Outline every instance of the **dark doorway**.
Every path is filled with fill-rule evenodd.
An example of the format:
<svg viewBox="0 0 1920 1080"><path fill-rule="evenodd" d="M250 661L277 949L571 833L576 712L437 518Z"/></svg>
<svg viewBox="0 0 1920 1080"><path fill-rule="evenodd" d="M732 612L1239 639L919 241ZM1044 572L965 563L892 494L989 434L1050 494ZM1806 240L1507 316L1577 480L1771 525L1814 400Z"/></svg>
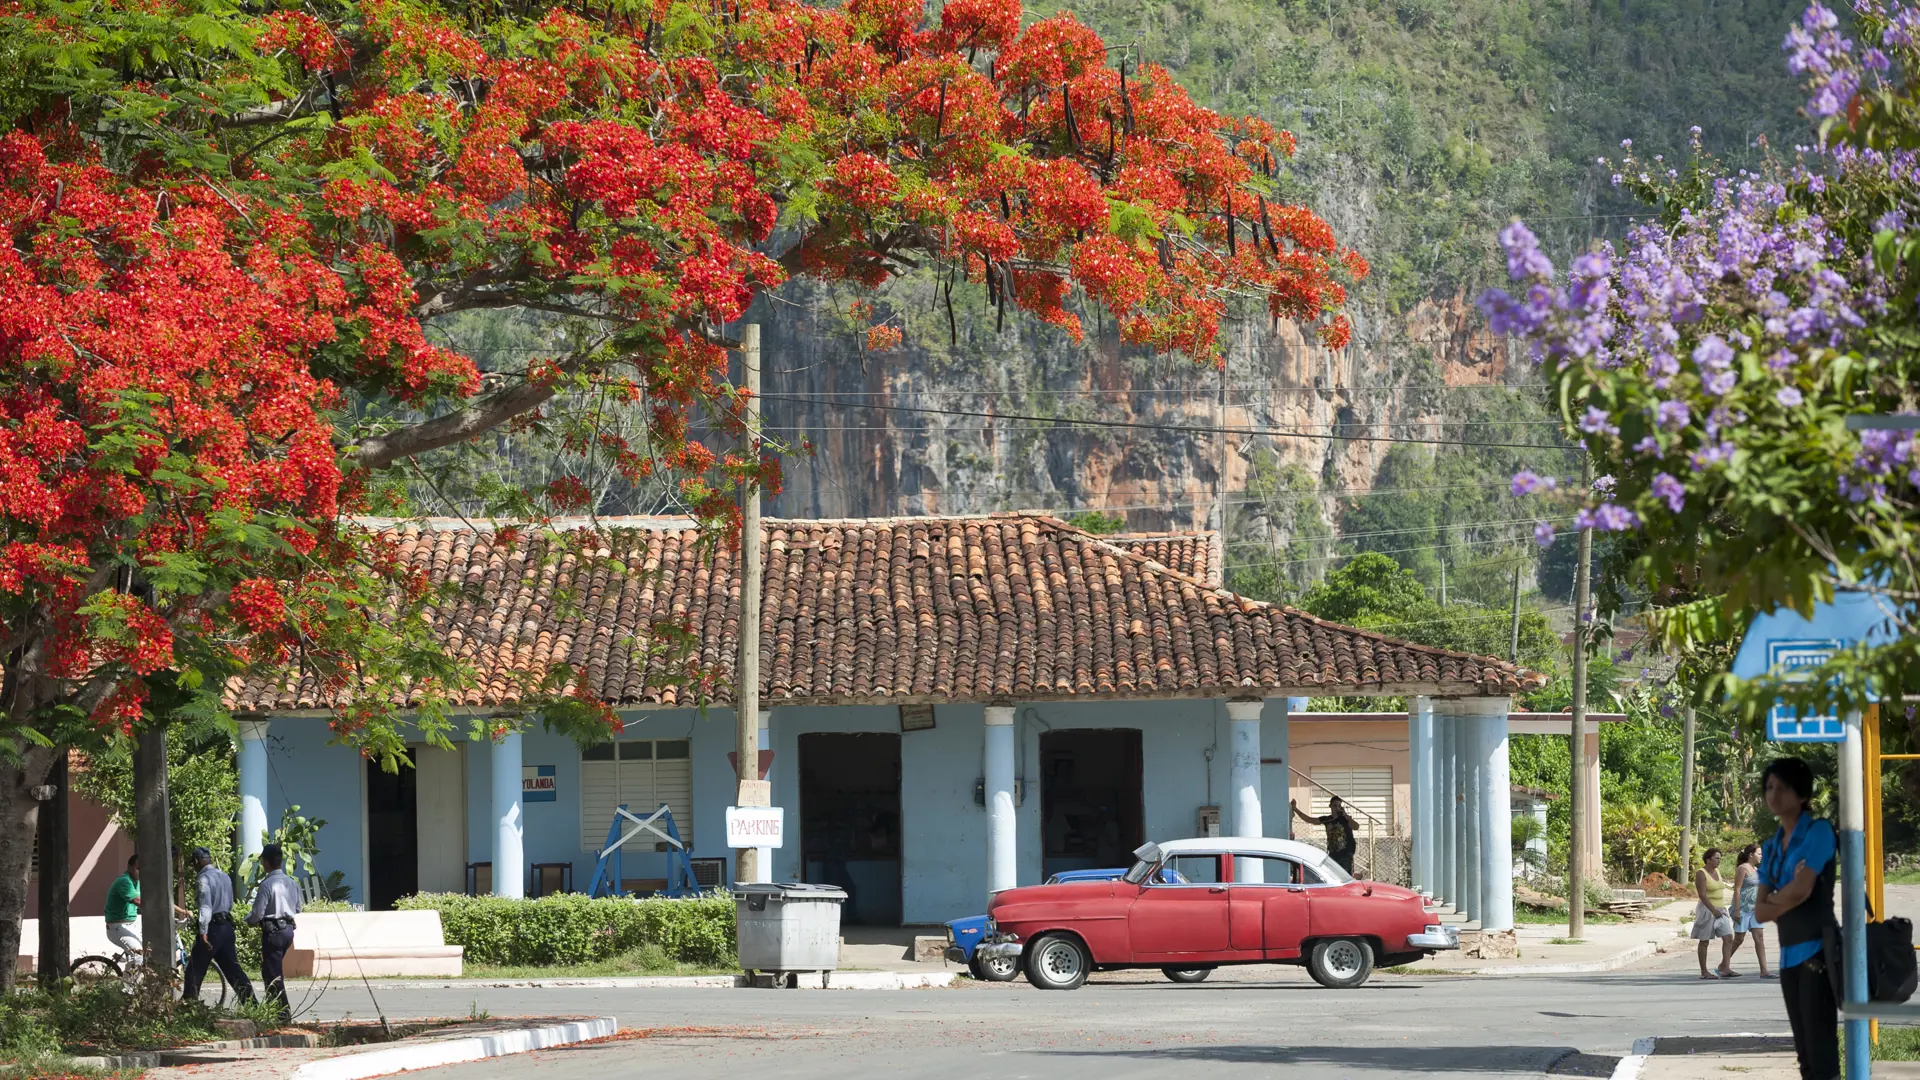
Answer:
<svg viewBox="0 0 1920 1080"><path fill-rule="evenodd" d="M1040 735L1040 780L1044 876L1067 870L1129 867L1133 861L1132 852L1145 842L1143 794L1142 734L1136 729L1049 731Z"/></svg>
<svg viewBox="0 0 1920 1080"><path fill-rule="evenodd" d="M417 777L410 750L397 773L387 773L374 760L367 763L366 799L369 876L366 900L368 910L391 910L399 898L418 892L418 842Z"/></svg>
<svg viewBox="0 0 1920 1080"><path fill-rule="evenodd" d="M856 734L812 733L799 735L800 800L802 875L807 881L840 886L849 893L842 921L854 925L898 926L902 917L899 735L891 733Z"/></svg>

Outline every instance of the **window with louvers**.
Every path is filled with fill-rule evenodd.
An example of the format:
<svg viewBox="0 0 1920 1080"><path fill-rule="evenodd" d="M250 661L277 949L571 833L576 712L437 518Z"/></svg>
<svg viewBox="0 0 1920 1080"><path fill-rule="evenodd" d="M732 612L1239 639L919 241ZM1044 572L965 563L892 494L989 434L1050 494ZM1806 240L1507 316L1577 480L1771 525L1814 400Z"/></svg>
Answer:
<svg viewBox="0 0 1920 1080"><path fill-rule="evenodd" d="M1315 784L1311 799L1311 814L1322 817L1328 812L1331 796L1338 795L1349 805L1357 825L1363 832L1370 823L1376 822L1379 828L1391 830L1393 822L1393 775L1391 766L1367 766L1346 768L1312 767L1309 772Z"/></svg>
<svg viewBox="0 0 1920 1080"><path fill-rule="evenodd" d="M693 841L690 741L682 740L624 740L591 747L583 752L581 789L581 850L596 853L605 846L616 808L624 803L630 812L645 820L664 802L669 806L679 838L691 848ZM644 832L627 845L627 852L653 850L657 840ZM622 834L634 826L623 820ZM664 832L664 821L655 824Z"/></svg>

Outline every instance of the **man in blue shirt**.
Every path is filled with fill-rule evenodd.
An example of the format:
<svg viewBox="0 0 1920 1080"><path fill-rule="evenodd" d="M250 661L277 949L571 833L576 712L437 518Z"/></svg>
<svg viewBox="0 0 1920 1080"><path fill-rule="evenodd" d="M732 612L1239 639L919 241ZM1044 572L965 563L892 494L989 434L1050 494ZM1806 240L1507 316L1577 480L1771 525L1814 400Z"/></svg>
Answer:
<svg viewBox="0 0 1920 1080"><path fill-rule="evenodd" d="M1831 824L1806 813L1813 788L1813 771L1803 760L1789 756L1769 763L1763 777L1765 803L1780 822L1779 831L1765 842L1754 918L1777 924L1782 988L1802 1080L1836 1080L1840 1075L1838 1012L1823 953L1824 930L1834 924L1833 891L1837 837Z"/></svg>

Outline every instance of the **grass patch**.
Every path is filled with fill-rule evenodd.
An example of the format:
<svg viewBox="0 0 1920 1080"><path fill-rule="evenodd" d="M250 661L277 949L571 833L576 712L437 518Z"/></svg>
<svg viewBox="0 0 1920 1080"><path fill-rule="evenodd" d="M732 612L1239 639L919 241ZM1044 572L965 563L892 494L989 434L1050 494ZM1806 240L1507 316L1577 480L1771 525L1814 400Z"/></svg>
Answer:
<svg viewBox="0 0 1920 1080"><path fill-rule="evenodd" d="M1549 940L1548 944L1553 945L1579 945L1586 944L1588 939L1567 937L1556 937Z"/></svg>
<svg viewBox="0 0 1920 1080"><path fill-rule="evenodd" d="M1872 1059L1878 1061L1920 1061L1920 1028L1903 1026L1897 1027L1882 1023L1879 1030L1879 1043L1873 1047Z"/></svg>
<svg viewBox="0 0 1920 1080"><path fill-rule="evenodd" d="M603 959L567 965L514 965L466 964L464 977L502 979L594 978L618 977L740 974L738 966L721 966L677 961L659 944L649 943Z"/></svg>
<svg viewBox="0 0 1920 1080"><path fill-rule="evenodd" d="M1516 903L1514 917L1517 924L1538 925L1564 924L1568 921L1568 909L1564 906L1550 906ZM1622 924L1628 921L1624 916L1606 912L1588 912L1586 923L1598 925Z"/></svg>
<svg viewBox="0 0 1920 1080"><path fill-rule="evenodd" d="M58 1056L49 1056L30 1061L0 1062L0 1080L137 1080L144 1075L143 1069L111 1070L77 1066L69 1059Z"/></svg>
<svg viewBox="0 0 1920 1080"><path fill-rule="evenodd" d="M1914 867L1887 874L1884 879L1886 884L1909 885L1920 885L1920 867Z"/></svg>
<svg viewBox="0 0 1920 1080"><path fill-rule="evenodd" d="M1464 976L1470 974L1469 972L1443 968L1425 967L1410 965L1403 965L1379 969L1386 973L1398 975Z"/></svg>

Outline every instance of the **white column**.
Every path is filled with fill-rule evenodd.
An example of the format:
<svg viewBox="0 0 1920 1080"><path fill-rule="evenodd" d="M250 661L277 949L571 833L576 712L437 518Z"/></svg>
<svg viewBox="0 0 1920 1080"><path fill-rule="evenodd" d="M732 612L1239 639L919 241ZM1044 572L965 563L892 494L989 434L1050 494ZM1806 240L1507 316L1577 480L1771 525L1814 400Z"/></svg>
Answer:
<svg viewBox="0 0 1920 1080"><path fill-rule="evenodd" d="M1283 787L1275 793L1276 802L1290 802L1292 785L1290 741L1290 715L1296 711L1306 712L1306 699L1285 698L1278 699L1279 711L1275 719L1276 739L1272 740L1273 745L1262 745L1263 762L1266 754L1274 754L1280 762L1279 778ZM1277 808L1274 818L1268 819L1263 815L1263 825L1272 831L1270 835L1288 839L1292 838L1293 816L1290 807Z"/></svg>
<svg viewBox="0 0 1920 1080"><path fill-rule="evenodd" d="M1264 702L1260 700L1226 702L1229 724L1231 767L1229 788L1232 800L1231 835L1239 837L1260 837L1264 835L1262 804L1261 749L1261 718ZM1263 879L1259 860L1247 860L1243 863L1236 861L1236 880L1245 883L1260 883Z"/></svg>
<svg viewBox="0 0 1920 1080"><path fill-rule="evenodd" d="M1409 699L1409 787L1408 812L1410 823L1410 878L1414 890L1431 893L1431 867L1427 864L1432 849L1426 831L1430 818L1426 805L1428 796L1430 748L1425 742L1430 714L1430 702L1424 696Z"/></svg>
<svg viewBox="0 0 1920 1080"><path fill-rule="evenodd" d="M770 883L773 879L773 861L775 849L768 847L757 848L757 867L756 880L762 883ZM771 749L770 730L771 710L763 709L758 711L758 748L762 753ZM797 823L790 819L787 823L795 826L793 835L798 836ZM770 783L772 774L769 768L764 778ZM777 798L770 798L770 805L779 806Z"/></svg>
<svg viewBox="0 0 1920 1080"><path fill-rule="evenodd" d="M521 733L514 732L495 742L491 749L492 808L496 820L492 856L493 895L512 898L524 897L527 869L523 854L522 759Z"/></svg>
<svg viewBox="0 0 1920 1080"><path fill-rule="evenodd" d="M1480 889L1482 928L1488 930L1509 930L1514 928L1513 897L1513 861L1511 847L1511 791L1508 738L1508 717L1510 698L1498 697L1479 700L1479 725L1481 729L1482 816Z"/></svg>
<svg viewBox="0 0 1920 1080"><path fill-rule="evenodd" d="M270 722L264 720L243 720L238 722L240 741L238 757L238 783L241 801L240 823L239 824L241 857L258 856L263 846L263 835L269 827L266 809L269 771L265 740Z"/></svg>
<svg viewBox="0 0 1920 1080"><path fill-rule="evenodd" d="M1483 913L1483 883L1481 879L1483 820L1485 810L1483 766L1483 730L1477 710L1472 703L1462 701L1458 720L1462 739L1462 764L1465 780L1463 785L1462 864L1465 886L1463 893L1469 919L1479 920Z"/></svg>
<svg viewBox="0 0 1920 1080"><path fill-rule="evenodd" d="M990 705L985 707L984 780L988 827L987 857L989 894L1015 887L1017 883L1017 857L1016 846L1017 826L1014 796L1014 707Z"/></svg>

